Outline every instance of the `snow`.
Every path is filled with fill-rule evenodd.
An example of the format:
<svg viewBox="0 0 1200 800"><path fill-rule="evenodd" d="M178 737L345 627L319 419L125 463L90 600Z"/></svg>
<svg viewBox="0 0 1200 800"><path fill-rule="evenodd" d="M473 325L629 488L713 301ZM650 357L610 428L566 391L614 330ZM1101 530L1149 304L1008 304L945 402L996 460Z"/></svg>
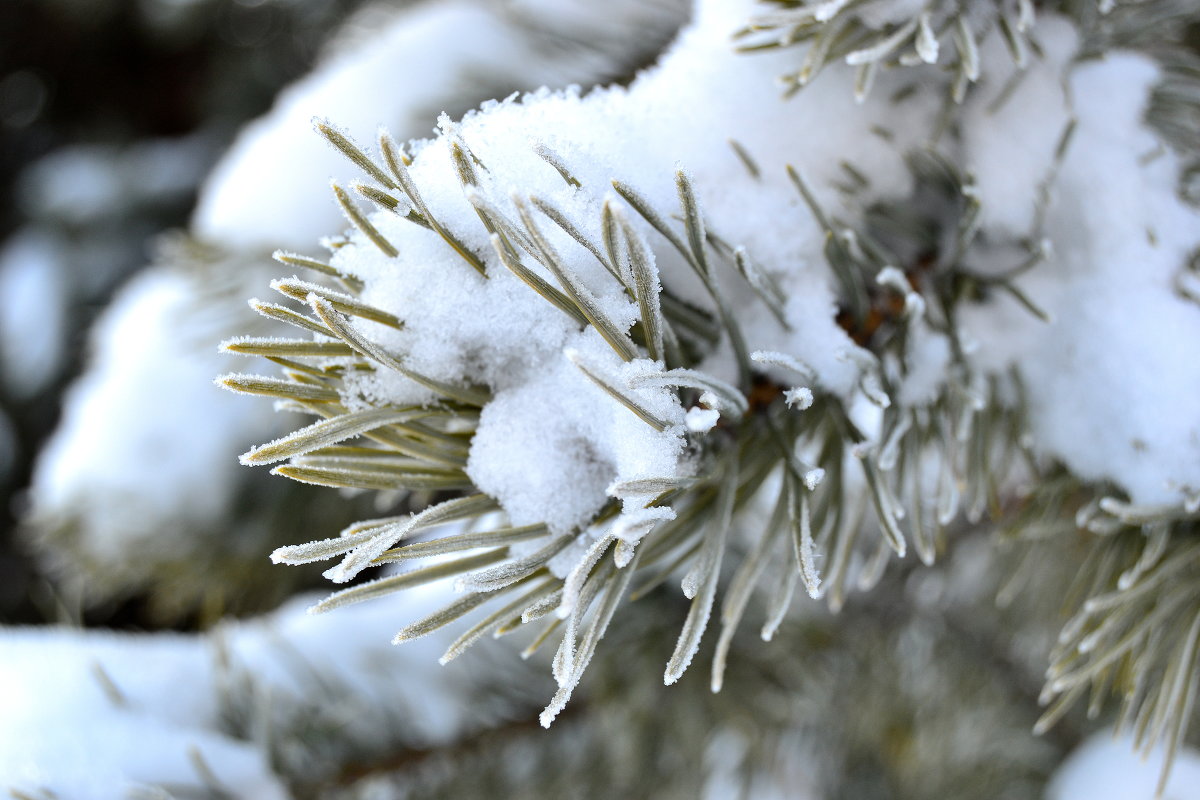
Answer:
<svg viewBox="0 0 1200 800"><path fill-rule="evenodd" d="M65 353L67 283L62 255L52 239L31 232L13 238L0 251L0 296L5 297L6 311L0 318L0 381L7 390L28 399L45 388L58 372Z"/></svg>
<svg viewBox="0 0 1200 800"><path fill-rule="evenodd" d="M544 522L557 534L583 527L607 498L607 487L615 481L676 474L684 443L681 429L658 432L612 399L561 354L539 374L520 387L499 392L484 410L473 441L467 473L478 488L501 501L515 526ZM595 360L616 358L592 329L577 335L577 345ZM670 407L666 390L636 390L637 398L676 414L675 424L682 422L682 410Z"/></svg>
<svg viewBox="0 0 1200 800"><path fill-rule="evenodd" d="M1056 148L1072 117L1071 105L1061 75L1076 52L1078 35L1072 25L1061 17L1046 15L1039 23L1036 33L1045 57L1033 60L1022 72L998 35L987 38L980 48L984 74L977 92L972 93L966 107L963 141L965 166L974 176L985 229L1012 238L1031 234L1042 182L1050 180ZM1013 95L1004 100L1003 93L1012 79L1021 81Z"/></svg>
<svg viewBox="0 0 1200 800"><path fill-rule="evenodd" d="M1060 459L1081 479L1115 482L1138 504L1180 503L1186 488L1200 485L1200 418L1193 399L1200 395L1200 364L1193 345L1200 338L1200 306L1176 294L1175 275L1197 244L1200 216L1176 195L1178 160L1172 152L1143 164L1141 157L1159 147L1157 140L1140 120L1148 89L1158 75L1152 62L1132 54L1115 54L1082 64L1072 71L1069 84L1077 125L1052 190L1044 227L1054 255L1019 280L1022 290L1053 317L1048 325L1003 299L964 312L963 327L978 344L975 360L987 369L999 371L1014 363L1019 368L1029 395L1033 439L1044 454ZM1024 93L1044 94L1032 73L1009 102L1023 107ZM976 158L981 162L993 157L982 151ZM1026 196L1037 188L1027 184Z"/></svg>
<svg viewBox="0 0 1200 800"><path fill-rule="evenodd" d="M134 634L54 628L0 628L0 788L34 794L41 791L78 800L109 798L124 791L157 787L184 794L207 788L206 767L220 787L238 797L272 799L290 797L279 777L269 768L267 747L271 736L287 736L296 715L315 702L343 741L390 736L392 746L430 747L452 739L482 716L458 700L465 681L479 680L479 674L464 667L429 668L452 638L444 631L397 650L386 644L398 626L396 601L364 604L319 618L304 613L314 597L298 597L273 614L255 621L226 623L211 634ZM278 730L264 740L246 741L231 734L226 719L230 703L243 704L254 698L268 701L273 712L240 708L241 713L271 713ZM444 584L405 594L401 616L427 613L449 599ZM338 686L355 687L340 709L321 693ZM252 682L252 698L240 699L232 693L245 678ZM391 727L379 723L380 709L389 710Z"/></svg>
<svg viewBox="0 0 1200 800"><path fill-rule="evenodd" d="M205 784L187 754L194 747L224 785L250 791L242 796L287 797L282 786L270 775L263 756L246 743L236 742L217 731L213 679L203 645L196 638L161 634L145 637L97 632L85 634L62 629L17 629L0 632L0 701L6 712L0 720L0 786L29 793L44 791L74 798L106 798L138 786L173 785L201 787ZM115 694L106 693L101 672L115 687Z"/></svg>
<svg viewBox="0 0 1200 800"><path fill-rule="evenodd" d="M712 429L718 422L721 413L717 410L697 407L693 407L687 410L685 417L685 423L689 431L695 433L704 433ZM804 402L802 397L799 402Z"/></svg>
<svg viewBox="0 0 1200 800"><path fill-rule="evenodd" d="M527 0L508 10L501 4L453 0L415 5L393 13L381 27L353 37L329 54L317 70L282 93L270 113L247 127L204 185L191 226L195 235L233 249L309 248L317 231L333 230L343 222L335 202L314 195L313 189L331 176L350 179L359 175L341 154L311 132L311 118L329 118L359 142L370 142L378 125L385 124L402 137L427 134L437 113L448 108L458 113L484 99L549 84L592 83L622 72L641 48L667 37L682 20L685 10L683 0L607 4L603 15L582 0L552 3Z"/></svg>
<svg viewBox="0 0 1200 800"><path fill-rule="evenodd" d="M204 133L185 137L144 141L125 148L97 145L62 148L40 159L21 174L18 194L23 209L29 217L54 219L69 226L96 224L128 212L132 207L183 201L192 191L211 162L211 143Z"/></svg>
<svg viewBox="0 0 1200 800"><path fill-rule="evenodd" d="M130 558L130 546L175 548L163 533L178 528L180 520L199 525L218 522L230 502L239 477L236 456L253 439L288 422L265 406L251 406L213 386L211 377L229 365L228 358L217 353L213 342L253 320L247 311L242 319L206 299L213 289L204 276L176 269L144 271L121 291L91 332L91 367L66 395L61 425L38 456L31 491L34 518L48 524L70 518L82 526L79 545L91 558L115 566Z"/></svg>
<svg viewBox="0 0 1200 800"><path fill-rule="evenodd" d="M1155 794L1165 754L1160 750L1143 759L1135 750L1131 741L1125 737L1114 737L1112 733L1099 733L1084 743L1056 771L1047 789L1046 800L1200 800L1200 753L1191 748L1182 748L1176 757L1170 778L1161 797Z"/></svg>

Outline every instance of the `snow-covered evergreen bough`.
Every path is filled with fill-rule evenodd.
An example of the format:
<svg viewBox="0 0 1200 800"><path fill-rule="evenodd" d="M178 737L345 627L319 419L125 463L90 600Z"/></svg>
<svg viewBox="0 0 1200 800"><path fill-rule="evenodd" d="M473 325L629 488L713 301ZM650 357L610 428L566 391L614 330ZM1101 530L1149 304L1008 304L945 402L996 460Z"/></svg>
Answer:
<svg viewBox="0 0 1200 800"><path fill-rule="evenodd" d="M547 726L566 703L609 625L621 625L622 604L679 577L691 605L664 675L671 684L689 667L716 611L712 687L719 690L731 639L755 592L765 597L764 640L779 626L799 585L837 610L850 589L870 589L896 557L932 562L952 545L954 528L989 517L1030 542L1083 530L1090 553L1047 676L1045 727L1088 692L1115 695L1139 745L1178 748L1192 712L1200 641L1200 406L1200 278L1197 274L1200 81L1194 53L1169 42L1200 14L1187 3L965 3L905 0L743 3L699 2L693 22L657 65L625 88L509 97L455 122L443 117L438 138L401 147L384 132L371 153L322 120L317 130L364 170L368 183L333 190L352 228L327 241L329 259L277 253L280 262L309 270L272 286L299 307L255 300L257 310L304 332L295 340L236 338L222 347L280 362L285 376L224 375L222 384L318 416L318 422L246 453L241 460L316 485L408 493L425 511L364 521L331 538L276 550L274 560L293 564L342 557L325 575L343 584L372 566L430 562L334 593L312 610L323 611L455 575L462 594L450 606L403 628L399 642L473 615L443 661L483 636L534 628L528 653L557 640L552 670L560 688L541 718Z"/></svg>

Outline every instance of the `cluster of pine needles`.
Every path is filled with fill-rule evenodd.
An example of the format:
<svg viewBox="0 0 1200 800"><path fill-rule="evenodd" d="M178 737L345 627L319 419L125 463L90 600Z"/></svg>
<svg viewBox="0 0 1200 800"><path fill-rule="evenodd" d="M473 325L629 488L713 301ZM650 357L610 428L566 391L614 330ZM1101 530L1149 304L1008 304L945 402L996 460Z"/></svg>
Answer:
<svg viewBox="0 0 1200 800"><path fill-rule="evenodd" d="M313 609L322 612L453 576L462 592L451 604L399 631L400 642L468 618L441 660L452 660L480 638L531 630L524 657L557 640L552 669L560 688L541 718L548 726L570 697L618 609L679 576L690 607L663 677L673 684L691 664L715 612L720 629L711 665L711 688L720 690L731 643L756 592L763 598L762 639L771 639L800 587L837 611L851 590L869 590L910 547L928 565L949 547L947 532L958 521L1002 520L1012 536L1031 540L1077 526L1092 533L1094 552L1047 676L1045 728L1090 690L1093 714L1113 691L1140 746L1178 749L1193 709L1200 638L1200 550L1195 542L1197 507L1137 508L1106 487L1087 486L1030 453L1019 377L978 375L963 354L954 323L957 307L1006 291L1036 314L1041 312L1011 281L1045 256L1038 244L1028 243L1029 258L1002 276L981 277L968 266L980 211L969 179L933 149L914 154L909 163L930 215L914 220L911 204L873 205L856 228L824 212L796 169L788 172L805 206L826 233L825 257L843 298L839 321L858 346L845 355L862 369L858 391L881 409L881 430L872 437L855 425L845 398L821 391L812 368L785 353L750 351L719 285L743 280L784 327L783 297L771 276L706 222L686 173L676 173L678 208L658 210L627 182L612 182L621 202L604 202L597 242L562 210L537 195L515 200L509 213L480 191L479 171L488 169L455 133L449 143L463 189L494 249L478 254L426 204L408 169L409 157L386 133L378 141L380 164L334 127L320 122L317 130L372 179L351 188L370 203L436 233L466 270L507 269L580 327L593 326L621 359L650 358L663 367L647 379L676 391L684 408L703 404L722 413L715 429L689 438L698 466L694 476L632 481L612 487L612 498L585 530L554 536L546 525L509 526L497 502L475 488L465 471L473 433L490 395L487 386L450 384L422 375L351 323L354 317L401 329L401 319L360 299L361 281L319 259L279 252L279 262L315 273L315 280L281 279L271 286L296 306L253 300L256 311L310 335L294 339L243 337L222 345L232 353L266 358L282 367L282 377L235 374L220 379L228 389L269 397L318 421L242 456L244 464L278 464L273 472L299 481L331 487L398 493L423 511L359 522L332 538L279 549L272 558L290 565L342 557L326 576L347 583L368 567L434 561L336 592ZM924 16L877 42L827 24L812 9L848 4L824 3L794 9L785 40L818 37L807 59L861 53L864 67L888 62L911 39L919 56L938 35ZM907 407L892 400L909 367L909 342L918 324L948 337L953 355L940 393L929 404ZM604 267L639 310L639 321L627 331L608 317L543 231L556 226ZM434 392L435 403L349 410L340 387L346 375L392 370ZM643 230L680 255L708 292L711 304L703 309L659 288ZM628 390L576 354L578 369L649 426L667 427ZM344 188L334 186L336 200L363 239L391 258L398 252ZM710 377L696 367L722 341L738 358L737 384ZM971 82L974 38L959 15L945 23L958 46L958 74ZM565 577L551 572L550 561L584 535L588 550ZM561 157L541 145L536 152L572 186L581 185ZM623 499L646 498L639 523L620 523ZM1014 20L998 17L1018 51L1026 2ZM1033 477L1038 490L1024 497L1013 491L1012 476ZM758 167L735 142L752 178ZM819 62L796 77L800 85L819 69Z"/></svg>

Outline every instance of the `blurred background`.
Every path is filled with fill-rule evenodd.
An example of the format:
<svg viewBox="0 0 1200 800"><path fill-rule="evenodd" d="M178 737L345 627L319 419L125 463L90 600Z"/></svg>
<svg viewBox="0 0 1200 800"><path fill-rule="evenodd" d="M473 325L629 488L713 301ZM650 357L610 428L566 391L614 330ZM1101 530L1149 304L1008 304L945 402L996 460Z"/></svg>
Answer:
<svg viewBox="0 0 1200 800"><path fill-rule="evenodd" d="M0 592L0 622L45 622L61 613L55 592L16 535L17 520L29 509L28 491L35 457L60 418L64 389L86 364L86 331L125 280L150 263L159 234L186 225L201 181L245 121L266 111L280 87L312 68L327 34L360 5L362 0L10 0L0 5L0 291L5 303L0 316ZM109 625L144 624L136 597L88 618Z"/></svg>

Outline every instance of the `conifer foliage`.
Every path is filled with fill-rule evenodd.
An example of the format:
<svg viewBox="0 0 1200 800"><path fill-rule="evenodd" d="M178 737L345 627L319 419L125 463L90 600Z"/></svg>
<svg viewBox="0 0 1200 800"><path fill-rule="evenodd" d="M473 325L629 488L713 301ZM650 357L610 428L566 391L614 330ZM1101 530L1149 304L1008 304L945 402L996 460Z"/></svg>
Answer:
<svg viewBox="0 0 1200 800"><path fill-rule="evenodd" d="M1086 557L1075 588L1058 599L1074 606L1049 659L1041 731L1086 696L1097 711L1111 695L1139 746L1178 749L1193 713L1200 653L1200 432L1195 190L1200 72L1182 37L1197 12L1174 2L699 2L692 23L656 65L624 88L536 93L485 105L457 123L443 116L436 139L401 145L385 131L367 147L322 118L315 130L362 171L362 182L332 189L349 227L319 257L279 251L275 258L297 274L270 284L282 298L253 302L259 313L294 327L293 338L232 338L222 348L279 363L281 374L226 374L221 384L312 416L311 424L246 452L241 461L308 484L378 492L388 508L414 507L274 552L285 565L337 559L325 577L349 585L313 607L319 613L452 576L461 591L450 604L401 628L398 642L453 624L461 632L441 660L446 662L486 635L525 635L527 656L546 646L558 688L541 718L548 726L567 704L608 632L641 613L651 592L683 591L684 618L637 628L671 642L662 678L671 685L704 657L713 691L721 690L739 626L757 626L768 640L789 615L820 599L836 611L912 558L930 566L953 551L969 526L994 524L1023 556L1005 590L1018 595L1045 543L1078 535Z"/></svg>

